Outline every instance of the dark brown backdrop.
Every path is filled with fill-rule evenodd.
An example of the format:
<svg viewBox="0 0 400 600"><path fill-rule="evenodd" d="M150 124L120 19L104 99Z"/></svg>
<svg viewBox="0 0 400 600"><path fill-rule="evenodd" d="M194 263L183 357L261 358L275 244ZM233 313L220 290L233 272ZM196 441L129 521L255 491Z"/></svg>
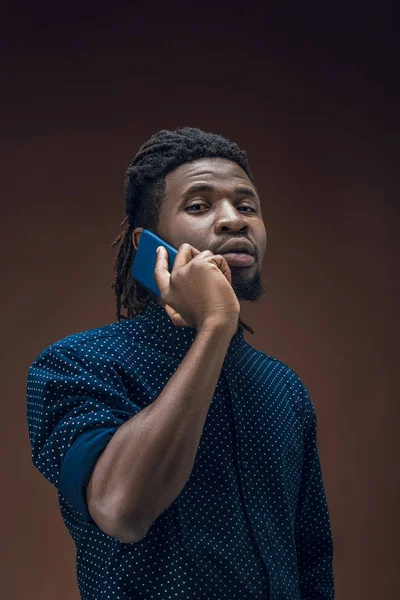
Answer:
<svg viewBox="0 0 400 600"><path fill-rule="evenodd" d="M308 388L318 416L318 440L334 535L337 599L346 600L396 599L400 593L397 576L399 512L397 344L398 304L397 221L395 185L397 88L394 26L391 13L340 12L308 15L289 11L273 19L267 8L199 5L165 10L114 7L106 14L80 6L65 9L14 3L3 20L2 49L1 205L3 352L2 436L2 577L5 600L78 600L74 544L62 522L55 489L32 467L26 419L25 389L27 369L39 352L60 337L115 321L115 304L111 289L113 251L110 247L123 219L123 174L140 145L156 130L186 125L196 126L231 137L246 149L261 193L268 243L262 271L269 293L260 305L246 307L242 316L257 332L246 340L294 368Z"/></svg>

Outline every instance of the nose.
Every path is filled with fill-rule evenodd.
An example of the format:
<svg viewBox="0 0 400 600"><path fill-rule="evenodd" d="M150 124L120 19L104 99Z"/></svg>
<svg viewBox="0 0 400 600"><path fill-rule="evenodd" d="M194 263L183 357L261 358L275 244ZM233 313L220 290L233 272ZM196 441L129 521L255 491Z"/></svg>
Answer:
<svg viewBox="0 0 400 600"><path fill-rule="evenodd" d="M245 230L249 227L244 213L242 213L233 206L229 200L220 203L220 206L215 223L215 227L216 233L228 230L239 231Z"/></svg>

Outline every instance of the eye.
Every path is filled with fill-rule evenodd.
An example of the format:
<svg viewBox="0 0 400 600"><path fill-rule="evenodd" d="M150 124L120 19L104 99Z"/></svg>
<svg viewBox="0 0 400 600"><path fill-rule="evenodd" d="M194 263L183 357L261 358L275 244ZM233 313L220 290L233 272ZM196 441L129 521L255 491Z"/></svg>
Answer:
<svg viewBox="0 0 400 600"><path fill-rule="evenodd" d="M205 203L195 203L185 208L186 211L191 212L198 212L196 211L191 211L187 210L190 209L196 206L200 206ZM245 205L238 208L245 208L250 209L250 211L256 212L254 208Z"/></svg>

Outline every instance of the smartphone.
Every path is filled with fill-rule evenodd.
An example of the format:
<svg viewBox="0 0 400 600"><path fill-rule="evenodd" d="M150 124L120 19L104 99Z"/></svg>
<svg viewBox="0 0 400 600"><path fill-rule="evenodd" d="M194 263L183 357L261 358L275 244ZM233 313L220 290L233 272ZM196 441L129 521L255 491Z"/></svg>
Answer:
<svg viewBox="0 0 400 600"><path fill-rule="evenodd" d="M161 238L149 230L145 229L141 233L137 250L133 263L131 272L133 277L149 290L153 292L156 296L160 297L160 292L154 278L154 272L156 264L156 248L161 245L167 249L168 257L168 266L171 273L178 250L166 242Z"/></svg>

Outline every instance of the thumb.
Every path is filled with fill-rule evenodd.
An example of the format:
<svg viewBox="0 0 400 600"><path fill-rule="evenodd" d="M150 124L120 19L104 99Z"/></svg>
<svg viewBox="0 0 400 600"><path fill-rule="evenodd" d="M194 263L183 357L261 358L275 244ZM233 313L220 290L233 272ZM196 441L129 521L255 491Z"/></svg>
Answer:
<svg viewBox="0 0 400 600"><path fill-rule="evenodd" d="M174 309L169 305L165 303L164 304L164 308L170 318L175 326L179 326L184 327L191 328L191 327L181 315Z"/></svg>

